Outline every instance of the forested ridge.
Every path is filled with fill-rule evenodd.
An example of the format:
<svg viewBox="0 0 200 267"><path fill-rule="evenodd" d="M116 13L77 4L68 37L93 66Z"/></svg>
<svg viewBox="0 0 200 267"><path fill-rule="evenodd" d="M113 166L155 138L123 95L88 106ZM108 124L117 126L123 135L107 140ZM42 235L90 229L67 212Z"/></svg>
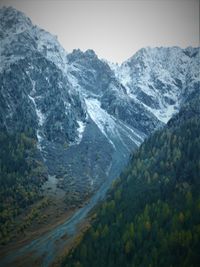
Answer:
<svg viewBox="0 0 200 267"><path fill-rule="evenodd" d="M200 101L199 92L195 97L188 102L175 117L171 119L164 129L159 130L146 140L132 157L131 162L119 179L115 182L106 199L96 211L96 218L78 246L63 260L62 267L87 267L91 266L100 267L115 267L119 266L136 267L199 267L200 259L200 147Z"/></svg>
<svg viewBox="0 0 200 267"><path fill-rule="evenodd" d="M5 130L1 130L0 135L0 207L0 243L3 244L7 243L10 239L10 233L14 231L22 232L27 225L21 224L17 229L15 220L17 215L21 214L25 209L41 197L41 186L46 178L45 170L41 161L37 159L36 152L37 154L36 141L31 130L25 132L9 133ZM31 217L30 220L26 223L30 223Z"/></svg>

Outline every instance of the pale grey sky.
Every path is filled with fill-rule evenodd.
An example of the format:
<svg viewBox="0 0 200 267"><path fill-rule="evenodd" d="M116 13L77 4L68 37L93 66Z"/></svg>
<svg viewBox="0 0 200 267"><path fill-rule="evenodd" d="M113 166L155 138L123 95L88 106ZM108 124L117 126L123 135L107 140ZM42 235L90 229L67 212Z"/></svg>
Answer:
<svg viewBox="0 0 200 267"><path fill-rule="evenodd" d="M150 46L171 46L175 45L183 47L192 46L199 46L199 0L97 0L4 0L0 0L0 6L12 6L26 13L31 19L33 23L58 36L60 42L67 52L71 52L75 48L79 48L84 51L87 49L94 49L99 57L107 59L111 61L120 63L131 56L138 50L143 47Z"/></svg>

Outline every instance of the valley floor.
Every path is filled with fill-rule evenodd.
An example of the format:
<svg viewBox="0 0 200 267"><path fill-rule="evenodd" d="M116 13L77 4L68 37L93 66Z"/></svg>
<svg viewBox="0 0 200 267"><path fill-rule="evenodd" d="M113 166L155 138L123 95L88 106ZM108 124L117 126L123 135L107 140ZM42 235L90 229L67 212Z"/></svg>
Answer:
<svg viewBox="0 0 200 267"><path fill-rule="evenodd" d="M49 232L58 226L63 224L66 220L70 218L77 209L79 207L75 207L68 209L66 204L64 200L65 196L65 192L61 189L56 186L57 180L54 176L51 176L45 184L44 189L44 197L39 201L30 207L28 209L23 215L19 216L16 220L16 229L19 229L20 225L24 225L24 228L20 235L13 231L12 237L12 241L5 245L1 245L0 250L0 259L2 259L12 252L17 250L27 245L32 241ZM30 255L25 255L26 259L21 258L19 262L16 262L16 266L22 266L21 260L28 260ZM30 266L34 266L33 262L29 262ZM34 214L34 216L31 215Z"/></svg>
<svg viewBox="0 0 200 267"><path fill-rule="evenodd" d="M49 216L46 226L37 226L36 231L32 230L35 234L34 236L14 242L1 252L0 257L0 267L18 267L27 266L34 267L43 266L48 267L52 265L59 256L61 256L62 251L68 249L78 242L80 235L87 227L91 217L91 213L95 206L99 204L99 202L103 200L107 191L111 186L114 179L119 175L119 171L121 164L119 157L116 157L108 175L109 178L103 183L90 199L86 199L81 208L80 206L70 212L65 210L61 215L63 215L56 221L56 214L60 212L62 208L58 205L51 209L51 215L53 212L52 221ZM58 203L62 200L57 199Z"/></svg>
<svg viewBox="0 0 200 267"><path fill-rule="evenodd" d="M77 209L66 211L66 206L60 199L59 201L54 199L54 202L52 199L51 205L44 211L43 216L45 216L49 219L39 223L34 222L28 230L22 235L17 238L15 238L12 242L5 246L1 246L0 253L0 262L6 257L14 252L19 250L45 234L52 231L60 225L62 225L64 222L72 217L76 210ZM64 251L62 249L61 252L63 254L60 254L56 261L52 266L59 266L60 262L60 257L62 260L62 255L66 256L69 250L77 244L81 239L81 237L89 225L89 218L86 218L77 228L76 235L71 237L66 234L61 238L68 241ZM21 256L17 257L16 261L6 264L6 267L13 267L13 263L15 267L29 266L34 267L43 266L43 257L37 257L32 253L28 253Z"/></svg>

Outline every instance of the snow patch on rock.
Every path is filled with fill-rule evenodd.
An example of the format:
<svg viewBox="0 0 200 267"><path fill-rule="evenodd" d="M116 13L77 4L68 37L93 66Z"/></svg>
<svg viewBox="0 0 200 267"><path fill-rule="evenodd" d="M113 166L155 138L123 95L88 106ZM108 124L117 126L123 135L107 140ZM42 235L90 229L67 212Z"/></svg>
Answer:
<svg viewBox="0 0 200 267"><path fill-rule="evenodd" d="M78 145L80 143L83 137L83 134L85 130L86 125L87 124L79 120L77 120L77 122L79 126L77 129L78 133L78 140L76 142Z"/></svg>
<svg viewBox="0 0 200 267"><path fill-rule="evenodd" d="M85 100L86 104L88 113L91 118L100 130L102 133L108 140L115 150L117 149L117 145L120 139L120 141L126 149L130 152L131 148L127 146L124 141L124 135L138 146L140 145L143 140L143 136L138 133L137 134L134 130L127 126L123 122L109 114L105 110L101 108L101 104L99 100L94 98L88 98L86 99Z"/></svg>

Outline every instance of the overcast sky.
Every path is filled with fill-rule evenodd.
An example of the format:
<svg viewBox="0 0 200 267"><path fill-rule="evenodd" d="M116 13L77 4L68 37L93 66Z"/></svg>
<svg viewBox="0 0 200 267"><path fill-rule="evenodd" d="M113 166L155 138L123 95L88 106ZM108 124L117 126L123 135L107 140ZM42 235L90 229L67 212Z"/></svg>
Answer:
<svg viewBox="0 0 200 267"><path fill-rule="evenodd" d="M131 56L138 50L143 47L150 46L171 46L175 45L183 47L192 46L199 46L199 0L116 0L87 0L11 0L0 0L0 6L12 6L26 13L31 19L33 23L58 36L60 42L67 52L71 52L75 48L80 48L81 50L92 49L96 52L99 57L107 59L111 61L120 63Z"/></svg>

